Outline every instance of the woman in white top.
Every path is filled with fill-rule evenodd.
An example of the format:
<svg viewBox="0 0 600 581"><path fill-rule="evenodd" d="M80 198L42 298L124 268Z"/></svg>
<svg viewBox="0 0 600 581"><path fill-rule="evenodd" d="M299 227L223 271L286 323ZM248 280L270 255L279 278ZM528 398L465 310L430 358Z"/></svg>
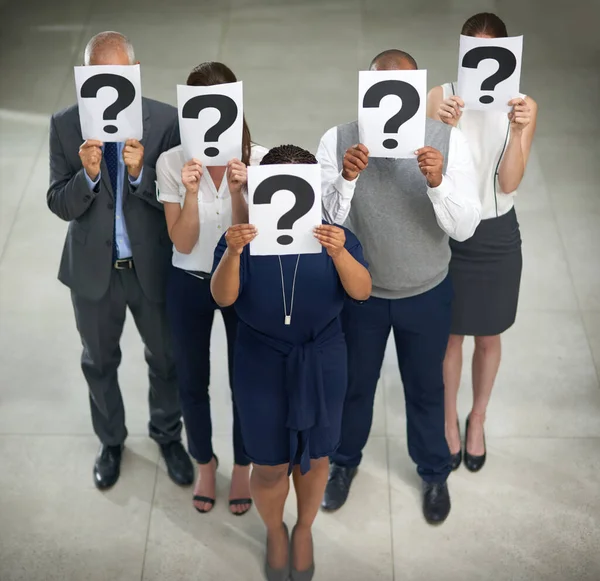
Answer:
<svg viewBox="0 0 600 581"><path fill-rule="evenodd" d="M167 290L167 308L172 331L182 410L190 454L199 465L193 500L196 510L203 513L211 510L215 502L215 482L218 460L213 451L209 393L210 367L210 339L216 304L211 298L210 281L214 251L223 233L232 225L248 222L248 208L245 196L247 164L260 164L266 149L252 144L248 128L244 118L242 160L232 159L227 166L204 168L197 159L187 160L180 145L162 154L156 164L158 197L164 205L169 234L174 246L172 263ZM245 514L251 505L249 482L250 461L245 454L236 406L233 401L233 430L234 464L229 501L231 512L236 515ZM237 81L233 72L222 63L208 62L197 66L188 77L187 85L206 86ZM237 327L237 317L232 307L221 309L227 336L230 385L232 378L233 348Z"/></svg>
<svg viewBox="0 0 600 581"><path fill-rule="evenodd" d="M501 359L501 334L515 322L522 266L521 241L514 205L516 190L523 177L530 151L536 124L537 105L529 96L520 95L508 103L512 108L510 113L463 110L464 102L455 92L455 83L449 83L431 90L428 99L428 115L462 130L470 144L479 180L479 190L482 206L482 220L473 237L465 242L451 241L452 257L450 267L455 293L451 334L444 363L446 434L452 458L452 468L457 469L462 460L460 433L457 411L457 398L462 368L462 347L464 335L475 337L475 346L473 358L473 406L466 423L465 444L465 466L474 473L484 466L486 455L484 428L485 414ZM485 38L508 37L505 23L494 14L480 13L468 19L461 30L463 35Z"/></svg>

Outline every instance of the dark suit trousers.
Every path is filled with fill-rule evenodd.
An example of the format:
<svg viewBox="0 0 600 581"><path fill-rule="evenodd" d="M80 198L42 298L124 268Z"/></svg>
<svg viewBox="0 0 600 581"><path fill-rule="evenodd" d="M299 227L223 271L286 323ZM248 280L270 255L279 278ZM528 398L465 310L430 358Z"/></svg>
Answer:
<svg viewBox="0 0 600 581"><path fill-rule="evenodd" d="M358 466L371 429L374 398L390 331L394 331L398 362L405 393L409 453L423 479L429 482L444 482L450 472L450 455L445 436L443 365L450 329L452 291L451 282L449 278L433 289L415 297L392 300L373 298L360 305L348 300L341 316L347 343L349 368L349 382L343 414L341 444L331 460L343 466Z"/></svg>
<svg viewBox="0 0 600 581"><path fill-rule="evenodd" d="M147 299L142 290L134 270L116 270L112 269L108 292L99 301L91 301L71 293L78 330L83 344L82 369L88 384L93 426L96 434L103 444L114 446L122 444L126 440L125 412L117 374L121 358L120 340L125 321L128 306L145 346L145 358L149 368L149 401L150 413L149 432L151 437L160 444L180 440L182 426L176 375L165 304L152 302Z"/></svg>
<svg viewBox="0 0 600 581"><path fill-rule="evenodd" d="M209 391L210 375L210 349L211 335L215 312L218 307L211 296L210 281L197 278L176 267L172 267L169 274L167 290L167 306L174 344L181 403L190 454L198 463L209 463L213 457L211 412ZM233 307L221 309L226 331L229 380L231 386L234 344L236 338L238 318ZM234 462L239 465L248 465L249 461L244 452L239 419L232 392L233 410L233 432Z"/></svg>

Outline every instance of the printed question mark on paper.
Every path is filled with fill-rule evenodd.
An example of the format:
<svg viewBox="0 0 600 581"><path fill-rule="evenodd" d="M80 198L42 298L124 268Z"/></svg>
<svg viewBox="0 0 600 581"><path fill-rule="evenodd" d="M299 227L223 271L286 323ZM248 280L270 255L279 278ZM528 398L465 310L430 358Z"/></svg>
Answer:
<svg viewBox="0 0 600 581"><path fill-rule="evenodd" d="M292 230L294 223L309 212L313 206L315 201L315 194L313 188L307 181L300 177L291 175L275 175L267 178L259 184L255 191L253 198L254 204L270 204L275 193L282 190L287 190L292 192L296 198L295 203L291 210L284 214L278 221L277 226L279 230ZM282 245L290 245L293 241L293 237L289 235L282 235L277 238L278 243Z"/></svg>
<svg viewBox="0 0 600 581"><path fill-rule="evenodd" d="M188 100L183 107L182 112L182 118L197 119L201 111L208 108L214 108L218 110L220 114L220 118L218 122L206 131L204 142L209 143L218 142L220 136L234 124L238 114L238 108L235 102L229 97L225 95L215 94L210 95L202 95L194 97ZM219 149L215 147L207 147L204 153L209 157L216 157L219 153Z"/></svg>
<svg viewBox="0 0 600 581"><path fill-rule="evenodd" d="M118 115L133 102L136 94L134 85L126 78L121 76L109 73L103 73L93 76L86 80L83 84L80 91L82 98L95 98L99 90L104 87L112 87L117 91L118 95L116 101L105 110L103 116L104 120L116 120ZM117 133L119 127L109 124L104 127L105 132L111 134Z"/></svg>
<svg viewBox="0 0 600 581"><path fill-rule="evenodd" d="M481 91L493 91L498 84L507 79L512 75L516 68L517 62L514 53L503 47L493 46L485 47L481 46L472 49L465 54L462 61L462 66L468 68L477 69L481 61L488 59L492 59L498 62L499 67L495 73L484 80L481 84ZM482 95L479 100L482 104L491 104L494 100L492 95Z"/></svg>
<svg viewBox="0 0 600 581"><path fill-rule="evenodd" d="M402 101L400 110L385 123L384 130L385 133L393 133L397 134L401 125L412 118L418 112L420 105L420 97L416 88L412 85L406 82L397 80L386 80L375 84L368 89L365 94L363 100L363 107L368 108L375 108L379 107L381 100L388 95L397 95ZM390 138L383 141L383 146L389 149L393 149L398 146L398 142L394 139Z"/></svg>

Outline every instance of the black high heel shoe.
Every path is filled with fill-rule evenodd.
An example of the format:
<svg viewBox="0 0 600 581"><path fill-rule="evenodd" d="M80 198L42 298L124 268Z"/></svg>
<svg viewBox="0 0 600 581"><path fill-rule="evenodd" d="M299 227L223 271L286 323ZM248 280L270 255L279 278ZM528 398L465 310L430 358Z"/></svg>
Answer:
<svg viewBox="0 0 600 581"><path fill-rule="evenodd" d="M462 462L463 457L462 448L462 443L458 453L452 454L450 460L451 470L453 471L457 470L460 466ZM460 426L458 418L457 421L457 429L459 433L459 439L460 437Z"/></svg>
<svg viewBox="0 0 600 581"><path fill-rule="evenodd" d="M486 449L485 432L483 436L484 442L484 449L486 450L483 455L477 456L469 454L467 450L467 446L469 425L469 416L466 421L465 446L464 454L465 458L465 466L469 471L473 472L477 472L481 470L485 464L487 451Z"/></svg>
<svg viewBox="0 0 600 581"><path fill-rule="evenodd" d="M202 502L211 506L207 509L199 509L195 504L193 505L197 512L204 514L210 512L214 506L215 502L215 498L208 497L199 495L193 495L193 502ZM215 469L215 474L218 469L219 463L217 456L213 454L213 458L215 461L216 466Z"/></svg>

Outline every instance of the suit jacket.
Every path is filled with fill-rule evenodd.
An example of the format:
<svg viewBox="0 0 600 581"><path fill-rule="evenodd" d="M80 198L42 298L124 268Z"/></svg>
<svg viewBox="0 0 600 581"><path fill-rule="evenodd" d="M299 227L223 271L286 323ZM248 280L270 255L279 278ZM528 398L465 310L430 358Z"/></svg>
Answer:
<svg viewBox="0 0 600 581"><path fill-rule="evenodd" d="M82 141L78 107L75 105L53 115L50 124L50 185L47 195L47 202L51 211L69 224L58 275L59 279L77 295L90 300L98 300L107 292L113 267L114 206L115 198L106 164L102 159L100 184L95 191L90 191L78 153ZM157 199L155 182L156 178L155 165L160 154L180 143L177 113L175 107L143 97L143 126L144 166L142 180L137 187L130 185L127 175L124 180L123 213L131 245L136 273L143 292L152 302L162 302L165 298L166 274L172 257L172 245L169 237L162 205Z"/></svg>

